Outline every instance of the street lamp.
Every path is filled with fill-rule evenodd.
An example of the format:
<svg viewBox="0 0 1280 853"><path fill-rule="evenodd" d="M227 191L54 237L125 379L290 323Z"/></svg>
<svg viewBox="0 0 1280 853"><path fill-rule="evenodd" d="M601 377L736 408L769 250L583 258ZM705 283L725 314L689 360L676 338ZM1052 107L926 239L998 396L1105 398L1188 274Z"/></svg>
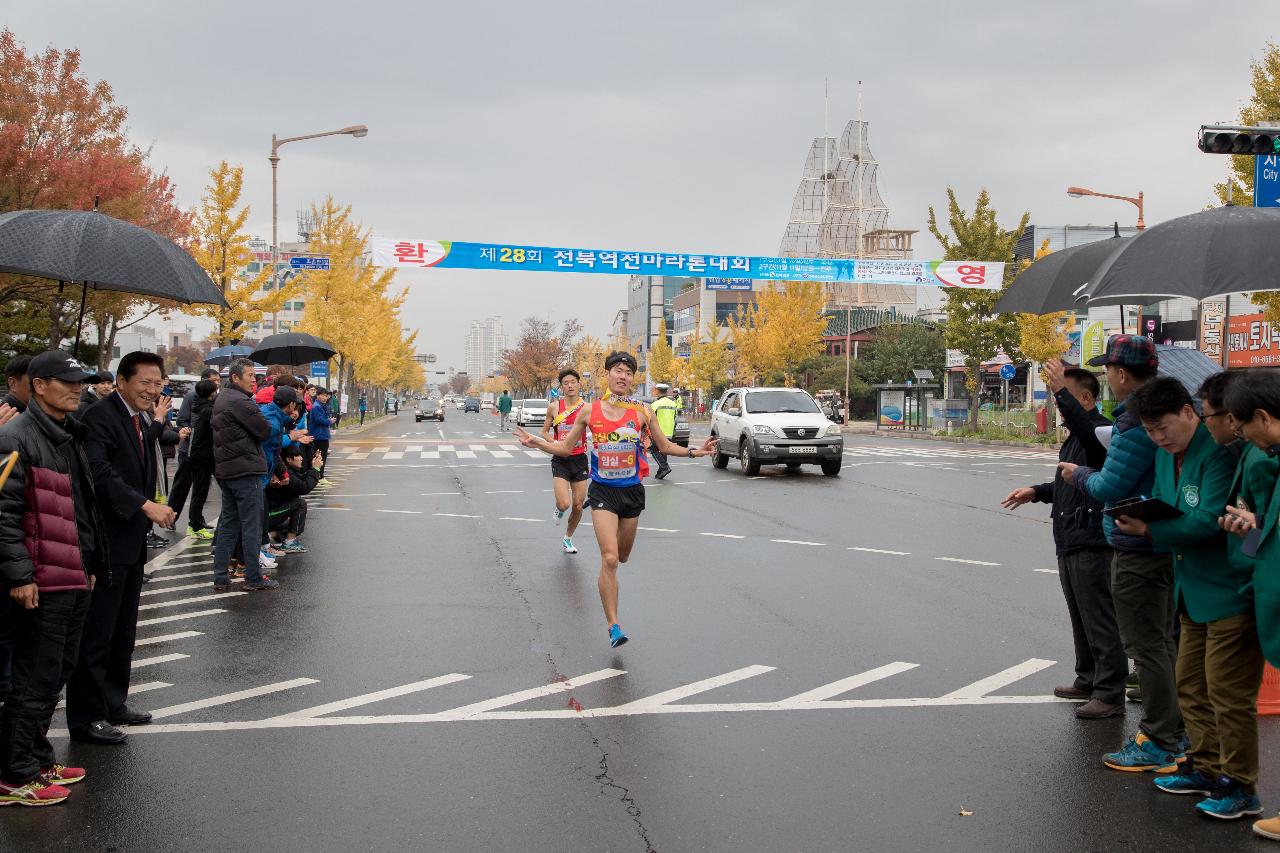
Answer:
<svg viewBox="0 0 1280 853"><path fill-rule="evenodd" d="M277 235L278 212L277 191L277 170L279 159L278 150L282 145L293 142L335 135L350 135L356 138L362 138L369 133L366 125L354 125L342 129L279 139L273 132L270 159L272 170L272 255L271 280L273 292L278 289L278 274L277 269L279 253ZM278 332L278 313L273 311L272 324L272 334Z"/></svg>
<svg viewBox="0 0 1280 853"><path fill-rule="evenodd" d="M1144 215L1144 194L1140 191L1136 198L1132 197L1102 193L1079 187L1068 187L1066 191L1069 196L1075 198L1090 196L1126 201L1135 205L1138 210L1138 216L1136 226L1139 231L1145 229Z"/></svg>

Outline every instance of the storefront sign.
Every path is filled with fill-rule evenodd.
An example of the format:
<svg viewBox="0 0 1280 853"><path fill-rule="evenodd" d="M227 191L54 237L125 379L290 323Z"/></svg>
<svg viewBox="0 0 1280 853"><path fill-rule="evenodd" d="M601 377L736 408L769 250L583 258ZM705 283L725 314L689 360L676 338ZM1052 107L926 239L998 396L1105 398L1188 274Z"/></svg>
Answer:
<svg viewBox="0 0 1280 853"><path fill-rule="evenodd" d="M1280 327L1265 321L1263 313L1230 317L1228 321L1229 367L1273 367L1280 366Z"/></svg>
<svg viewBox="0 0 1280 853"><path fill-rule="evenodd" d="M1222 347L1225 329L1226 317L1226 300L1206 300L1201 303L1200 310L1200 326L1198 343L1200 351L1217 363L1221 364L1222 356Z"/></svg>

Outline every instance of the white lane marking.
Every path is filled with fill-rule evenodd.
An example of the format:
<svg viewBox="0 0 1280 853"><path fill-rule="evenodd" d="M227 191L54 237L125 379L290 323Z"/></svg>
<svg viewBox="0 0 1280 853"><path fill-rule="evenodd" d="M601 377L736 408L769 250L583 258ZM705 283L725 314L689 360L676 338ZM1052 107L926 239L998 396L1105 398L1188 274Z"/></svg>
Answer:
<svg viewBox="0 0 1280 853"><path fill-rule="evenodd" d="M298 678L253 688L160 708L151 711L153 719L165 718L188 712L210 707L232 703L246 699L317 683L317 679L305 678Z"/></svg>
<svg viewBox="0 0 1280 853"><path fill-rule="evenodd" d="M941 697L943 699L980 699L987 698L987 694L1005 687L1053 665L1054 661L1033 658L988 677L979 680Z"/></svg>
<svg viewBox="0 0 1280 853"><path fill-rule="evenodd" d="M466 518L481 518L481 516L455 513L438 513L433 513L433 516L443 517Z"/></svg>
<svg viewBox="0 0 1280 853"><path fill-rule="evenodd" d="M139 639L135 640L135 646L151 645L191 638L203 636L203 632L193 631L184 631L177 633ZM129 692L135 692L132 686Z"/></svg>
<svg viewBox="0 0 1280 853"><path fill-rule="evenodd" d="M650 711L688 697L772 671L775 667L760 665L753 665L652 695L616 707L620 712L641 713Z"/></svg>
<svg viewBox="0 0 1280 853"><path fill-rule="evenodd" d="M516 452L520 452L521 448L515 445L505 445L500 445L500 448L505 451Z"/></svg>
<svg viewBox="0 0 1280 853"><path fill-rule="evenodd" d="M990 566L999 566L999 563L986 561L950 557L935 557L935 560L975 565Z"/></svg>
<svg viewBox="0 0 1280 853"><path fill-rule="evenodd" d="M770 541L775 543L825 547L825 543L799 540L779 539L771 539Z"/></svg>
<svg viewBox="0 0 1280 853"><path fill-rule="evenodd" d="M196 577L208 578L212 578L211 569L206 569L202 571L191 572L174 575L156 576L146 585L148 589L156 586L157 584Z"/></svg>
<svg viewBox="0 0 1280 853"><path fill-rule="evenodd" d="M195 618L210 615L221 614L228 611L218 608L204 610L143 620L137 621L137 626L141 627Z"/></svg>
<svg viewBox="0 0 1280 853"><path fill-rule="evenodd" d="M384 454L384 460L391 460L400 459L404 457L404 452L400 451L392 451Z"/></svg>
<svg viewBox="0 0 1280 853"><path fill-rule="evenodd" d="M374 703L387 699L424 691L432 688L470 679L469 675L454 673L437 677L316 706L282 715L274 719L303 719L312 718Z"/></svg>
<svg viewBox="0 0 1280 853"><path fill-rule="evenodd" d="M476 453L472 451L468 450L459 450L456 455L460 459L472 459L476 458Z"/></svg>
<svg viewBox="0 0 1280 853"><path fill-rule="evenodd" d="M615 669L603 669L573 678L548 684L451 709L442 713L447 719L462 719L498 709L522 703L533 699L568 691L576 687L623 675L626 671Z"/></svg>
<svg viewBox="0 0 1280 853"><path fill-rule="evenodd" d="M1046 569L1038 568L1033 570L1038 573L1059 574L1059 571L1055 569Z"/></svg>
<svg viewBox="0 0 1280 853"><path fill-rule="evenodd" d="M163 572L172 569L191 568L201 566L212 565L213 561L212 557L203 559L168 563L163 566L152 569L149 565L143 568L149 573Z"/></svg>
<svg viewBox="0 0 1280 853"><path fill-rule="evenodd" d="M512 494L523 493L524 490L491 490L483 492L485 494Z"/></svg>
<svg viewBox="0 0 1280 853"><path fill-rule="evenodd" d="M525 450L526 457L535 458L543 458L547 456L547 454L545 454L541 451L535 450Z"/></svg>
<svg viewBox="0 0 1280 853"><path fill-rule="evenodd" d="M439 452L456 452L454 446L450 444L441 444L436 447L437 452L438 450L437 457Z"/></svg>
<svg viewBox="0 0 1280 853"><path fill-rule="evenodd" d="M461 496L462 492L433 492L431 493L421 493L421 496Z"/></svg>
<svg viewBox="0 0 1280 853"><path fill-rule="evenodd" d="M865 685L917 668L917 664L898 661L852 676L838 680L780 701L778 705L790 705L826 701Z"/></svg>
<svg viewBox="0 0 1280 853"><path fill-rule="evenodd" d="M679 533L679 529L674 529L655 527L645 527L641 526L637 528L642 531L672 533Z"/></svg>
<svg viewBox="0 0 1280 853"><path fill-rule="evenodd" d="M405 448L405 452L420 452L424 450L424 446L420 445L410 445Z"/></svg>
<svg viewBox="0 0 1280 853"><path fill-rule="evenodd" d="M426 459L440 459L441 455L439 451L423 451L421 454L421 458Z"/></svg>
<svg viewBox="0 0 1280 853"><path fill-rule="evenodd" d="M177 606L200 602L218 600L230 597L246 595L248 593L237 591L232 592L212 594L170 601L156 602L140 605L138 609L141 611Z"/></svg>
<svg viewBox="0 0 1280 853"><path fill-rule="evenodd" d="M496 458L512 458L512 453L502 450L490 450L490 455Z"/></svg>
<svg viewBox="0 0 1280 853"><path fill-rule="evenodd" d="M386 496L386 493L337 493L321 492L319 493L312 493L316 496L329 498L330 497L339 497L343 498L360 497Z"/></svg>
<svg viewBox="0 0 1280 853"><path fill-rule="evenodd" d="M372 448L372 452L377 453L387 453L391 452L391 448L388 446L380 446Z"/></svg>
<svg viewBox="0 0 1280 853"><path fill-rule="evenodd" d="M161 655L149 658L136 659L131 662L131 668L136 669L165 663L189 658L190 655L179 653L170 653L172 654Z"/></svg>
<svg viewBox="0 0 1280 853"><path fill-rule="evenodd" d="M131 695L173 686L171 684L159 681L136 684L130 684L128 694ZM58 701L55 707L57 709L64 709L66 705L65 699Z"/></svg>
<svg viewBox="0 0 1280 853"><path fill-rule="evenodd" d="M673 481L670 485L684 485L701 484L705 484L705 481Z"/></svg>
<svg viewBox="0 0 1280 853"><path fill-rule="evenodd" d="M321 506L310 506L308 510L320 510L343 511L350 511L351 508L347 507Z"/></svg>
<svg viewBox="0 0 1280 853"><path fill-rule="evenodd" d="M746 478L746 479L751 480L755 480L766 479L766 477L764 476L751 476Z"/></svg>
<svg viewBox="0 0 1280 853"><path fill-rule="evenodd" d="M332 717L297 719L284 718L193 723L154 724L130 729L130 736L207 732L250 731L271 729L418 724L467 721L476 722L503 721L558 720L624 716L611 707L602 708L530 710L526 711L504 710L477 713L461 718L451 711L424 714ZM1051 695L987 696L979 698L955 698L937 697L835 700L782 706L775 702L706 704L668 704L644 711L646 715L851 710L1062 704L1071 702ZM69 734L66 729L50 730L49 736L66 738Z"/></svg>
<svg viewBox="0 0 1280 853"><path fill-rule="evenodd" d="M745 537L741 535L717 533L711 532L700 532L699 535L703 536L733 539L744 539Z"/></svg>
<svg viewBox="0 0 1280 853"><path fill-rule="evenodd" d="M210 582L207 580L202 583L184 584L176 586L160 588L153 588L155 584L162 580L158 578L151 583L141 592L141 596L151 596L195 589L206 589L210 587ZM208 577L208 572L197 573L197 576L203 576ZM164 578L164 580L175 580L179 577ZM233 582L242 580L240 579L233 579Z"/></svg>
<svg viewBox="0 0 1280 853"><path fill-rule="evenodd" d="M401 514L423 514L423 511L399 510L380 509L375 511L380 513Z"/></svg>
<svg viewBox="0 0 1280 853"><path fill-rule="evenodd" d="M543 519L528 518L520 517L500 517L498 520L525 522L536 522L541 523Z"/></svg>
<svg viewBox="0 0 1280 853"><path fill-rule="evenodd" d="M893 550L862 547L853 546L846 549L849 550L872 553L901 556L910 555L910 552L905 552Z"/></svg>
<svg viewBox="0 0 1280 853"><path fill-rule="evenodd" d="M483 452L489 449L484 445L471 444L469 447L472 451Z"/></svg>

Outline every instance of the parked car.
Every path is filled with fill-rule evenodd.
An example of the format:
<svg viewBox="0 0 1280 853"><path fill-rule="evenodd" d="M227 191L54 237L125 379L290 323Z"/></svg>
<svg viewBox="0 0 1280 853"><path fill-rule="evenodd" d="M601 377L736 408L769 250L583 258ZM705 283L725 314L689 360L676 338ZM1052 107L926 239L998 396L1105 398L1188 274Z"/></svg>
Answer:
<svg viewBox="0 0 1280 853"><path fill-rule="evenodd" d="M536 426L540 427L544 424L548 408L546 399L524 399L516 402L513 406L513 416L517 426Z"/></svg>
<svg viewBox="0 0 1280 853"><path fill-rule="evenodd" d="M481 409L487 412L492 413L495 409L495 402L492 400L483 400L480 404Z"/></svg>
<svg viewBox="0 0 1280 853"><path fill-rule="evenodd" d="M463 409L464 413L472 412L479 413L481 409L481 403L478 397L467 397L465 399Z"/></svg>
<svg viewBox="0 0 1280 853"><path fill-rule="evenodd" d="M843 438L840 426L829 421L813 398L804 390L791 388L738 387L726 390L719 402L712 420L711 434L720 440L712 463L718 468L725 468L731 455L739 459L743 473L750 476L757 474L762 464L784 464L794 471L804 464L818 464L826 476L835 476L840 472L843 456Z"/></svg>
<svg viewBox="0 0 1280 853"><path fill-rule="evenodd" d="M684 413L683 409L677 411L672 438L673 443L688 448L690 439L690 425ZM648 396L640 396L636 398L652 406L655 398Z"/></svg>
<svg viewBox="0 0 1280 853"><path fill-rule="evenodd" d="M415 423L430 419L443 423L445 418L445 401L442 399L438 400L419 400L415 408Z"/></svg>

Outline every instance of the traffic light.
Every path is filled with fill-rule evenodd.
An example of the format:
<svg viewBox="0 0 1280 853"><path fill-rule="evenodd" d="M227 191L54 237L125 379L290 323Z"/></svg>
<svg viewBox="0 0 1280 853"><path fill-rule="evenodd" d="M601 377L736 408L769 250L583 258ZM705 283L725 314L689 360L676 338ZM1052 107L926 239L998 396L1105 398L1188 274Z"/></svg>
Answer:
<svg viewBox="0 0 1280 853"><path fill-rule="evenodd" d="M1201 126L1198 145L1201 152L1213 154L1257 155L1271 155L1280 154L1280 127L1253 127Z"/></svg>

